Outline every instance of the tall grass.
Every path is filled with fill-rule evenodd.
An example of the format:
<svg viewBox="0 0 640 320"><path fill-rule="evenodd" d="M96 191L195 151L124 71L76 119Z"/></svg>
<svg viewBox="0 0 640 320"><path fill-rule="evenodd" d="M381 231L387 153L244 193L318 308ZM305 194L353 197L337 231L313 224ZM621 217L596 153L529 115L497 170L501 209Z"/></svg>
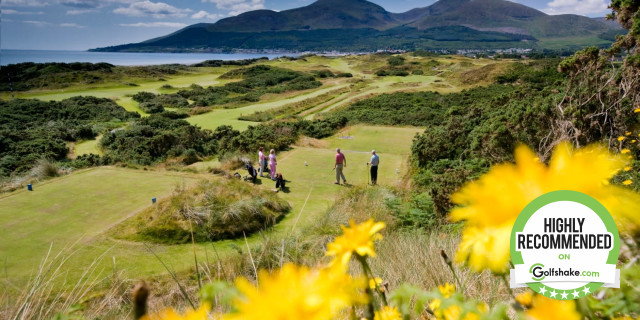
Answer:
<svg viewBox="0 0 640 320"><path fill-rule="evenodd" d="M121 273L115 268L111 274L103 272L104 270L98 268L99 262L106 257L108 250L97 258L83 270L81 275L74 283L68 279L69 270L66 269L66 262L76 254L68 247L53 255L51 246L32 277L26 284L20 287L9 278L5 279L8 290L4 290L0 296L6 303L0 311L0 318L17 320L28 319L51 319L63 314L83 314L87 318L106 318L110 315L128 315L128 300L125 295L128 288L128 281L123 280Z"/></svg>

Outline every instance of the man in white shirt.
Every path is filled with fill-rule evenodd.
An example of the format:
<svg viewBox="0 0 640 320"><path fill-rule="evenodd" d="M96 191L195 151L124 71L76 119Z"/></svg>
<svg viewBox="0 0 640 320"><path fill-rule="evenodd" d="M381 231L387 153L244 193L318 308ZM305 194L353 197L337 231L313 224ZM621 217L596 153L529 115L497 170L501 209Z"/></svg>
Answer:
<svg viewBox="0 0 640 320"><path fill-rule="evenodd" d="M376 185L377 181L377 177L379 161L379 156L377 155L375 150L372 150L372 156L370 162L367 162L367 165L371 165L370 171L371 175L371 183L372 185Z"/></svg>

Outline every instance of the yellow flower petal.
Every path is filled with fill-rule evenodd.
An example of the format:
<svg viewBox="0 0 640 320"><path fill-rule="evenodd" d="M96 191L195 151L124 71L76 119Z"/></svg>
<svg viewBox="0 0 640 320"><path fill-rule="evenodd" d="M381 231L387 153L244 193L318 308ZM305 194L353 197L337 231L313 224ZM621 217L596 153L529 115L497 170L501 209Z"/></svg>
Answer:
<svg viewBox="0 0 640 320"><path fill-rule="evenodd" d="M627 186L632 184L632 180L628 179L622 182L622 184L626 186Z"/></svg>
<svg viewBox="0 0 640 320"><path fill-rule="evenodd" d="M376 222L372 219L357 225L351 219L349 227L342 226L343 231L343 235L336 237L333 242L327 245L326 255L335 257L330 264L339 264L345 267L348 265L349 260L354 252L361 256L366 256L375 257L374 241L383 238L378 232L384 228L385 224L381 222Z"/></svg>
<svg viewBox="0 0 640 320"><path fill-rule="evenodd" d="M525 312L527 319L534 320L579 320L583 318L577 310L575 301L571 300L564 301L560 300L551 299L537 294L533 299L533 307L529 309Z"/></svg>
<svg viewBox="0 0 640 320"><path fill-rule="evenodd" d="M528 308L532 306L533 300L533 292L528 290L529 291L527 291L516 296L516 301L521 305Z"/></svg>
<svg viewBox="0 0 640 320"><path fill-rule="evenodd" d="M402 316L396 307L393 307L385 306L380 310L375 312L375 315L374 320L401 320Z"/></svg>
<svg viewBox="0 0 640 320"><path fill-rule="evenodd" d="M243 278L236 279L236 286L243 296L231 302L236 312L227 315L225 319L263 320L326 319L331 319L342 310L352 305L367 302L367 297L362 293L366 282L353 279L347 274L330 268L316 269L311 269L290 264L285 264L282 269L269 273L263 270L259 271L258 280L259 286L255 286Z"/></svg>
<svg viewBox="0 0 640 320"><path fill-rule="evenodd" d="M626 139L624 136L620 136L616 139L619 141L622 141Z"/></svg>
<svg viewBox="0 0 640 320"><path fill-rule="evenodd" d="M444 297L445 298L449 298L454 292L455 294L455 285L449 283L445 283L445 285L438 285L438 288L441 293Z"/></svg>
<svg viewBox="0 0 640 320"><path fill-rule="evenodd" d="M625 149L627 148L621 150L622 155L623 154L626 154L631 152L630 149Z"/></svg>

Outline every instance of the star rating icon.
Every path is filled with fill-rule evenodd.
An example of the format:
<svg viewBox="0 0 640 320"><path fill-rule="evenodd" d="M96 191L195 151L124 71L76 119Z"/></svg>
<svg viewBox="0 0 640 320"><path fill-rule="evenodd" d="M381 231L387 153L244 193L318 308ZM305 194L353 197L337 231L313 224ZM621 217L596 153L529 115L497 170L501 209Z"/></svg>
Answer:
<svg viewBox="0 0 640 320"><path fill-rule="evenodd" d="M574 297L575 298L579 297L580 293L580 292L576 290L575 289L573 293L572 293Z"/></svg>
<svg viewBox="0 0 640 320"><path fill-rule="evenodd" d="M568 293L567 293L563 291L561 294L563 300L564 299L568 299Z"/></svg>
<svg viewBox="0 0 640 320"><path fill-rule="evenodd" d="M590 294L590 290L589 287L585 286L586 287L582 290L585 294L586 295Z"/></svg>
<svg viewBox="0 0 640 320"><path fill-rule="evenodd" d="M550 293L550 297L552 297L552 298L556 296L558 293L554 290L549 292Z"/></svg>
<svg viewBox="0 0 640 320"><path fill-rule="evenodd" d="M540 287L539 292L540 294L545 295L545 294L547 291L544 285Z"/></svg>

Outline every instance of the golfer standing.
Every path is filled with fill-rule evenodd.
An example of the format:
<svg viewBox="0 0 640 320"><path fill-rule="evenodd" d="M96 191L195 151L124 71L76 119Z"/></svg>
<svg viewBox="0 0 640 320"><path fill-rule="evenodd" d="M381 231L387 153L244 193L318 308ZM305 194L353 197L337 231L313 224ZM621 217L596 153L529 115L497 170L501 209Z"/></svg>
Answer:
<svg viewBox="0 0 640 320"><path fill-rule="evenodd" d="M334 168L336 172L336 178L337 182L334 184L340 184L340 178L342 178L345 185L347 181L343 173L343 168L346 167L346 159L343 153L340 152L340 148L337 148L336 151Z"/></svg>
<svg viewBox="0 0 640 320"><path fill-rule="evenodd" d="M371 183L372 185L376 185L377 181L377 177L379 161L379 156L377 155L375 150L372 150L372 156L370 162L366 163L371 165L370 169L371 179Z"/></svg>
<svg viewBox="0 0 640 320"><path fill-rule="evenodd" d="M268 158L269 159L270 173L271 179L274 181L276 181L276 168L277 162L274 149L271 149Z"/></svg>
<svg viewBox="0 0 640 320"><path fill-rule="evenodd" d="M259 157L259 173L260 177L263 177L263 173L267 167L266 158L264 154L264 148L260 146L258 155Z"/></svg>

